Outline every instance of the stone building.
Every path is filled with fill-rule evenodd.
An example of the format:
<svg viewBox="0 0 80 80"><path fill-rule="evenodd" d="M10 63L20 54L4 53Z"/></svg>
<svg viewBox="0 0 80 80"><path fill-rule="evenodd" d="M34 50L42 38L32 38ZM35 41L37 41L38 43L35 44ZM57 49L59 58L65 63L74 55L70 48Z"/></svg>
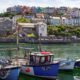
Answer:
<svg viewBox="0 0 80 80"><path fill-rule="evenodd" d="M21 30L25 32L27 34L31 34L32 33L38 35L36 36L40 36L41 34L42 37L47 36L47 25L46 24L42 22L37 22L39 23L18 23L19 27L20 25Z"/></svg>

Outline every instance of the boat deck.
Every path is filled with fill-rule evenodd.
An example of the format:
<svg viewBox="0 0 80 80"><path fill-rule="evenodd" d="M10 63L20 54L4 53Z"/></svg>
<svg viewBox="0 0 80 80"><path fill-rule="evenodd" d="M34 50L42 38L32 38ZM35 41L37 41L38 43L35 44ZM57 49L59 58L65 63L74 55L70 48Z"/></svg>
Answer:
<svg viewBox="0 0 80 80"><path fill-rule="evenodd" d="M20 66L28 64L28 60L23 58L21 59L13 59L11 60L11 64L4 65L0 65L0 69L6 69L13 68L22 67Z"/></svg>

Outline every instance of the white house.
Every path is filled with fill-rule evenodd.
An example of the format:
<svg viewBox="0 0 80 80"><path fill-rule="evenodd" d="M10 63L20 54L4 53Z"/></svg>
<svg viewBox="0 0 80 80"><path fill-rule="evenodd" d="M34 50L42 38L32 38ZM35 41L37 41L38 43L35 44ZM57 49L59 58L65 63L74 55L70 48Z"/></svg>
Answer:
<svg viewBox="0 0 80 80"><path fill-rule="evenodd" d="M80 17L72 17L70 18L62 17L62 23L63 25L74 26L80 26ZM56 26L60 25L61 24L60 20L61 22L60 17L51 17L50 20L50 24Z"/></svg>
<svg viewBox="0 0 80 80"><path fill-rule="evenodd" d="M75 17L73 18L66 18L65 21L64 25L73 26L80 26L80 17Z"/></svg>
<svg viewBox="0 0 80 80"><path fill-rule="evenodd" d="M53 17L51 18L50 19L50 24L55 25L60 25L60 18L58 17Z"/></svg>
<svg viewBox="0 0 80 80"><path fill-rule="evenodd" d="M71 11L71 12L70 16L75 17L80 17L80 9L76 8L73 8Z"/></svg>
<svg viewBox="0 0 80 80"><path fill-rule="evenodd" d="M51 17L50 20L50 24L56 26L61 24L61 22L60 17ZM66 17L62 17L62 24L65 25L68 23L67 18Z"/></svg>
<svg viewBox="0 0 80 80"><path fill-rule="evenodd" d="M47 24L43 23L44 22L40 22L36 24L36 28L38 35L38 36L42 36L43 37L47 36Z"/></svg>

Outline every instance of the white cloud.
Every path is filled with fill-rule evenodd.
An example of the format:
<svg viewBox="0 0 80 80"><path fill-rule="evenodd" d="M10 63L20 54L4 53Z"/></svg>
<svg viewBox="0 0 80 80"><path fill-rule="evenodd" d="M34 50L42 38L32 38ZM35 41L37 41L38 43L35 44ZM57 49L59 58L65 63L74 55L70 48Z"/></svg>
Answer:
<svg viewBox="0 0 80 80"><path fill-rule="evenodd" d="M79 4L80 6L80 0L0 0L0 12L1 12L5 11L7 7L18 5L22 5L31 6L43 6L41 7L49 6L60 7L61 6L74 7L80 7Z"/></svg>

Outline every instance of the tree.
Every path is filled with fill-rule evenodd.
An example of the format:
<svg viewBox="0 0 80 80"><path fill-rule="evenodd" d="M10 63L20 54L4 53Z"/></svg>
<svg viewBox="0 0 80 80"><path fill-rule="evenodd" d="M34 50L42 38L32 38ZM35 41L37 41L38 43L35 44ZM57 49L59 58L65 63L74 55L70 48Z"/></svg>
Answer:
<svg viewBox="0 0 80 80"><path fill-rule="evenodd" d="M70 27L66 26L55 26L49 25L48 28L48 35L52 35L65 37L70 37L72 35L79 35L79 28L76 32L75 28Z"/></svg>
<svg viewBox="0 0 80 80"><path fill-rule="evenodd" d="M16 21L22 23L30 23L31 21L32 20L28 19L22 17L22 18L17 19Z"/></svg>
<svg viewBox="0 0 80 80"><path fill-rule="evenodd" d="M59 13L60 20L60 24L62 27L63 23L63 18L62 20L63 13Z"/></svg>
<svg viewBox="0 0 80 80"><path fill-rule="evenodd" d="M10 17L11 18L16 15L16 14L8 12L3 12L5 13L0 13L0 17Z"/></svg>
<svg viewBox="0 0 80 80"><path fill-rule="evenodd" d="M56 12L56 15L60 17L60 25L62 26L63 25L63 21L62 16L63 18L64 14L63 12Z"/></svg>
<svg viewBox="0 0 80 80"><path fill-rule="evenodd" d="M49 25L48 28L48 34L51 35L53 34L53 26Z"/></svg>

